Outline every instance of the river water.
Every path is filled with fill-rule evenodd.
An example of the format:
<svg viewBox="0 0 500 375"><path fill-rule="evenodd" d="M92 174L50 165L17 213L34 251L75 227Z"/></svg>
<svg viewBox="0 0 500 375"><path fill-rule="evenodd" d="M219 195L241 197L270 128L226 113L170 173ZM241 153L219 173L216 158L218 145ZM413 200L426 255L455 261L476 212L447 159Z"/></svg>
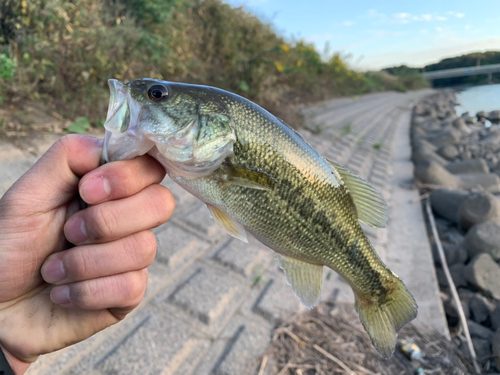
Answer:
<svg viewBox="0 0 500 375"><path fill-rule="evenodd" d="M457 99L460 105L456 107L456 112L458 116L467 111L473 116L480 111L485 111L487 112L495 110L500 110L500 84L495 84L491 85L475 86L463 90L465 91L457 93Z"/></svg>

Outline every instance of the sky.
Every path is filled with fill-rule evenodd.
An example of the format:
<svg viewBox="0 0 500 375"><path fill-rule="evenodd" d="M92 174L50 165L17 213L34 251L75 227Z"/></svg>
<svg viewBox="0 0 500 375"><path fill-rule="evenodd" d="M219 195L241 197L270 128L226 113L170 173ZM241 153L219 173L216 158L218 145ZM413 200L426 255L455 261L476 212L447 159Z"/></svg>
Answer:
<svg viewBox="0 0 500 375"><path fill-rule="evenodd" d="M348 1L326 0L224 0L233 6L242 6L256 15L264 22L271 23L277 32L290 40L303 39L314 44L319 52L324 53L326 43L330 46L329 53L338 52L348 61L351 68L358 70L377 70L385 67L403 65L417 67L436 62L444 58L472 52L482 52L490 50L500 51L500 0L463 1L437 0L404 1L384 0L375 1L371 0Z"/></svg>

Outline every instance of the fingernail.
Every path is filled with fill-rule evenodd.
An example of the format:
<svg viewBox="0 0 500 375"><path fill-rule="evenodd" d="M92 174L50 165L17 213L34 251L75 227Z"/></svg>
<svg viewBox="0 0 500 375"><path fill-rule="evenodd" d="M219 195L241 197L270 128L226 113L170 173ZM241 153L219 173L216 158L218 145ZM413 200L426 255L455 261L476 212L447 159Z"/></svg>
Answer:
<svg viewBox="0 0 500 375"><path fill-rule="evenodd" d="M50 295L50 297L53 303L58 304L68 304L70 301L70 290L69 286L65 285L61 285L63 286L57 286L52 288Z"/></svg>
<svg viewBox="0 0 500 375"><path fill-rule="evenodd" d="M48 261L47 261L42 270L43 275L45 282L52 283L60 281L66 278L63 262L58 258L54 258Z"/></svg>
<svg viewBox="0 0 500 375"><path fill-rule="evenodd" d="M105 200L110 196L111 188L109 182L106 178L101 176L94 178L87 181L80 187L80 193L83 199L89 204L101 202Z"/></svg>
<svg viewBox="0 0 500 375"><path fill-rule="evenodd" d="M84 241L88 238L87 233L86 227L83 219L79 217L74 217L67 222L65 226L65 234L68 241L74 244L78 244Z"/></svg>

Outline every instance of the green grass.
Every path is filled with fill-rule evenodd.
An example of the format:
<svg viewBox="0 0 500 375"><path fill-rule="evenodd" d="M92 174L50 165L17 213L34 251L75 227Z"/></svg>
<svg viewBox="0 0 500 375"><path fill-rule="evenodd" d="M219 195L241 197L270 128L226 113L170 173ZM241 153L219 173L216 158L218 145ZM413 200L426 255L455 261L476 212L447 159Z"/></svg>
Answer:
<svg viewBox="0 0 500 375"><path fill-rule="evenodd" d="M341 129L340 134L341 137L348 135L353 133L352 124L353 123L349 122Z"/></svg>

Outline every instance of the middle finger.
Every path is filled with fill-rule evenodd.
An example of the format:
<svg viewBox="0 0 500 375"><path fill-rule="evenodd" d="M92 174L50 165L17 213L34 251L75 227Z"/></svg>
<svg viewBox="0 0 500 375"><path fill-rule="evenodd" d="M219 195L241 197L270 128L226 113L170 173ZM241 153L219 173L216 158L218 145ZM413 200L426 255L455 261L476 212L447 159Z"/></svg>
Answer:
<svg viewBox="0 0 500 375"><path fill-rule="evenodd" d="M68 219L64 227L64 232L68 241L76 245L95 243L103 243L112 241L141 231L159 226L169 219L175 206L174 198L168 189L160 185L151 185L133 196L119 200L106 202L90 207L78 212Z"/></svg>

